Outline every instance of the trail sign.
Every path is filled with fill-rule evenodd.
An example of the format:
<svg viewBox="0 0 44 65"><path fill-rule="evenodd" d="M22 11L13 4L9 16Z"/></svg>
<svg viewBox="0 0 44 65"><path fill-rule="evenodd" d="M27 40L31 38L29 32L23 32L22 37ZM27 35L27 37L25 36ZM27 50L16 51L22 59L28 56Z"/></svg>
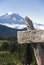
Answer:
<svg viewBox="0 0 44 65"><path fill-rule="evenodd" d="M22 31L18 32L18 43L22 44L27 43L32 43L33 48L35 57L38 65L44 65L44 58L41 47L40 43L44 42L44 30L35 30L33 24L31 20L26 16L25 19L25 23L27 27L27 31ZM35 43L37 44L34 44ZM27 49L27 51L28 51L28 50Z"/></svg>
<svg viewBox="0 0 44 65"><path fill-rule="evenodd" d="M31 30L29 31L22 31L18 32L18 40L19 44L32 43L40 43L44 42L44 30Z"/></svg>

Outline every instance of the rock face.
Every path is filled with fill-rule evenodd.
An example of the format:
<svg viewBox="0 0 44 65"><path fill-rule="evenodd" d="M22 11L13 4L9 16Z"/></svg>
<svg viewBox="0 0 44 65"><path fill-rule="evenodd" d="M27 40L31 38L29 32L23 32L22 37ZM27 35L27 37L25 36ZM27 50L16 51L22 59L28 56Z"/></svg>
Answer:
<svg viewBox="0 0 44 65"><path fill-rule="evenodd" d="M27 31L28 30L34 29L32 21L26 16L25 18L25 22L27 27Z"/></svg>

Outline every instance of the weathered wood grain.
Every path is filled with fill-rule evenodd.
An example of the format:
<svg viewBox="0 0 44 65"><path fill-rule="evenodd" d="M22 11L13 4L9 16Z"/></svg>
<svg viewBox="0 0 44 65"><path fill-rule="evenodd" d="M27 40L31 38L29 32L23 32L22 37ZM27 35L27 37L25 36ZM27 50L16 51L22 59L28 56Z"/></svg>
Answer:
<svg viewBox="0 0 44 65"><path fill-rule="evenodd" d="M22 44L27 43L38 43L36 42L40 43L44 42L44 30L31 30L29 31L19 31L18 34L18 43L20 44L24 43Z"/></svg>
<svg viewBox="0 0 44 65"><path fill-rule="evenodd" d="M41 46L39 43L34 44L32 45L33 47L35 57L38 65L44 65L44 60L42 51ZM30 30L35 30L33 25L32 20L30 20L26 15L25 19L25 23L27 27L28 32Z"/></svg>

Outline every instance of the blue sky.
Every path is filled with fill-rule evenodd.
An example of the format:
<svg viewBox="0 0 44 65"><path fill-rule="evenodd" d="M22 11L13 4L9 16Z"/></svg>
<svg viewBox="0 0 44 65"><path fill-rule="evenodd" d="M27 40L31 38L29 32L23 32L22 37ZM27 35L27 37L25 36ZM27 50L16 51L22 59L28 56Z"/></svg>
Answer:
<svg viewBox="0 0 44 65"><path fill-rule="evenodd" d="M12 12L20 14L22 17L28 16L33 22L41 23L44 24L44 0L0 0L0 16L5 14L6 13L11 11Z"/></svg>

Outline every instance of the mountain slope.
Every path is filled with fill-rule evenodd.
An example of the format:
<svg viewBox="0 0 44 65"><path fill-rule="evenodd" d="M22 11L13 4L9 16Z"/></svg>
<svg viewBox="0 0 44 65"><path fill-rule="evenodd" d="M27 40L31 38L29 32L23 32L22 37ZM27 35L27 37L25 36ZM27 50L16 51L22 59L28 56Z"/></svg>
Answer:
<svg viewBox="0 0 44 65"><path fill-rule="evenodd" d="M5 25L0 25L0 37L5 38L12 37L16 37L17 35L17 31L21 31L19 30L23 31L21 30L26 30L26 28L22 29L14 29L9 27L3 26Z"/></svg>
<svg viewBox="0 0 44 65"><path fill-rule="evenodd" d="M2 16L0 16L0 37L5 38L15 36L16 38L17 32L17 31L24 30L26 29L26 25L25 24L23 16L22 18L19 14L11 13L13 14L8 13Z"/></svg>
<svg viewBox="0 0 44 65"><path fill-rule="evenodd" d="M22 17L18 14L12 13L14 14L9 15L8 13L2 16L1 17L5 20L4 23L8 23L13 24L11 23L18 24L24 24L24 22L22 21L24 21L23 17Z"/></svg>
<svg viewBox="0 0 44 65"><path fill-rule="evenodd" d="M3 38L11 37L12 36L16 36L17 29L13 29L2 25L0 25L0 36Z"/></svg>
<svg viewBox="0 0 44 65"><path fill-rule="evenodd" d="M13 28L15 28L20 29L21 27L21 29L27 27L25 25L24 18L22 17L18 14L13 13L13 14L10 15L9 13L6 14L0 17L0 24L3 25Z"/></svg>

